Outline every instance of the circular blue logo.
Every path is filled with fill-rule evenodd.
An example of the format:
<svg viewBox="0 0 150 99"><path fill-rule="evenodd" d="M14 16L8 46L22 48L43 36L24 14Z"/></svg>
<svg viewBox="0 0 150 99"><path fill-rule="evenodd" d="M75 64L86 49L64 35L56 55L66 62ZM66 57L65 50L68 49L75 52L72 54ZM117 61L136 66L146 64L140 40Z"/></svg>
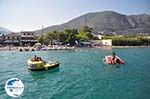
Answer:
<svg viewBox="0 0 150 99"><path fill-rule="evenodd" d="M16 78L11 78L10 80L9 78L5 84L5 90L8 95L12 97L17 97L21 95L23 93L24 89L24 85L22 81L20 79Z"/></svg>

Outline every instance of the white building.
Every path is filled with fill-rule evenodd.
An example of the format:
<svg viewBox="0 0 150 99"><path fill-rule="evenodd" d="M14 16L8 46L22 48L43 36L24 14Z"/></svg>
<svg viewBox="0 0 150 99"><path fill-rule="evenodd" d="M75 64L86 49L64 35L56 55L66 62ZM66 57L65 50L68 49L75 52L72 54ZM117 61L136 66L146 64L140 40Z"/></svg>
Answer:
<svg viewBox="0 0 150 99"><path fill-rule="evenodd" d="M99 33L93 33L91 34L101 40L102 39L104 38L104 35Z"/></svg>
<svg viewBox="0 0 150 99"><path fill-rule="evenodd" d="M96 36L100 39L100 40L104 38L104 35L99 34L99 35Z"/></svg>
<svg viewBox="0 0 150 99"><path fill-rule="evenodd" d="M105 46L112 46L112 39L103 39L105 40L100 40L102 41L102 45Z"/></svg>

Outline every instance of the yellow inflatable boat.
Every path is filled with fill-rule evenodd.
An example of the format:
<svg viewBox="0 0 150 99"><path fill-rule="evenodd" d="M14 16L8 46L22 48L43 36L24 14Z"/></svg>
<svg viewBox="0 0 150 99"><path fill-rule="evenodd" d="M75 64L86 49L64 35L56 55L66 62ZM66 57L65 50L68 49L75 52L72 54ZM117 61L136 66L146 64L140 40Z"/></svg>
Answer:
<svg viewBox="0 0 150 99"><path fill-rule="evenodd" d="M44 61L31 61L31 59L30 59L27 61L28 65L28 69L33 71L37 71L46 70L58 67L60 63L56 61L57 62L53 62L49 63Z"/></svg>

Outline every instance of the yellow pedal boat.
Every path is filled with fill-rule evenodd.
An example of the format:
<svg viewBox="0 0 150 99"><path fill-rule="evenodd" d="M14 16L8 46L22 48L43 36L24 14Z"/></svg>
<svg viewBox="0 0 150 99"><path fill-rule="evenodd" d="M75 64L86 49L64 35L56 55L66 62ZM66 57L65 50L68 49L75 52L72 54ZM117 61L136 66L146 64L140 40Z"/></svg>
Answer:
<svg viewBox="0 0 150 99"><path fill-rule="evenodd" d="M58 67L60 63L57 61L49 63L44 61L31 61L31 59L30 59L27 61L28 65L28 69L33 71L37 71L46 70Z"/></svg>

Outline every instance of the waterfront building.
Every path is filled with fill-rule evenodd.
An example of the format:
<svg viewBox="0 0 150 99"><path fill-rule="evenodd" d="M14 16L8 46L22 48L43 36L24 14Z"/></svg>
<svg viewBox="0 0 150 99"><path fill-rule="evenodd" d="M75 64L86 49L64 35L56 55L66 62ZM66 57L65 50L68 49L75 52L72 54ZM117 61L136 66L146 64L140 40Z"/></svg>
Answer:
<svg viewBox="0 0 150 99"><path fill-rule="evenodd" d="M91 40L93 46L112 46L112 39L103 39L101 40Z"/></svg>
<svg viewBox="0 0 150 99"><path fill-rule="evenodd" d="M104 35L100 34L97 35L98 39L100 39L100 40L104 38Z"/></svg>
<svg viewBox="0 0 150 99"><path fill-rule="evenodd" d="M20 35L16 33L12 33L14 32L11 33L4 36L4 45L18 46L20 45Z"/></svg>
<svg viewBox="0 0 150 99"><path fill-rule="evenodd" d="M100 40L91 40L92 46L102 46L102 41Z"/></svg>
<svg viewBox="0 0 150 99"><path fill-rule="evenodd" d="M35 32L27 31L24 31L20 32L21 37L20 41L20 45L27 46L27 45L32 46L36 43L37 43L36 37L34 33Z"/></svg>
<svg viewBox="0 0 150 99"><path fill-rule="evenodd" d="M102 41L102 45L105 46L112 46L112 39L102 39L104 40L100 40Z"/></svg>

